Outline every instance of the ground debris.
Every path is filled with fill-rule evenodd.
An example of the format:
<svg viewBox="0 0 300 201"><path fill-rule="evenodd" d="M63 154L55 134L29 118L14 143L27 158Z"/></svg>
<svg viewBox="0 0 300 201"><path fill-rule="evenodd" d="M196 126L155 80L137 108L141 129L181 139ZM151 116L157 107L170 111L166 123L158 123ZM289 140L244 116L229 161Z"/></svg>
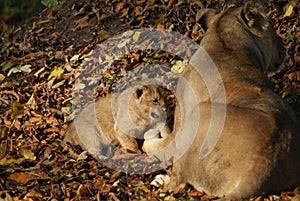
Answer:
<svg viewBox="0 0 300 201"><path fill-rule="evenodd" d="M75 159L83 152L78 146L64 151L60 144L62 137L70 122L80 110L73 107L74 101L74 88L79 89L99 84L96 92L88 92L85 96L77 97L78 105L83 105L94 98L102 96L113 91L116 83L124 76L124 71L134 69L142 63L164 64L159 71L164 72L171 71L172 64L185 62L167 52L156 52L152 50L131 52L113 62L113 58L109 55L103 55L95 49L98 44L107 40L112 37L130 30L144 28L154 28L172 30L190 38L199 43L205 32L196 25L195 18L198 9L212 7L220 10L226 8L233 2L237 3L241 1L187 1L173 0L167 1L141 0L135 1L127 0L123 1L89 0L68 0L52 11L50 17L47 9L38 16L27 20L22 26L12 30L11 34L2 34L0 41L0 135L1 142L0 151L0 198L7 200L158 200L192 199L197 200L205 199L210 200L216 199L196 191L189 185L179 192L162 192L149 184L156 175L166 173L162 170L151 174L145 170L145 174L135 175L121 173L105 167L88 155L79 160ZM284 40L287 56L281 70L269 78L274 82L276 92L284 98L296 111L300 116L300 52L299 15L300 5L287 0L278 1L270 0L265 3L277 32ZM74 81L80 73L89 73L89 68L81 69L83 63L93 69L98 66L92 65L100 61L104 64L113 66L94 79L82 79L79 84ZM300 196L299 190L279 194L281 200L289 200ZM118 46L124 49L133 42L138 40L143 35L135 34L130 41L121 41ZM138 168L139 161L133 161L130 168ZM273 197L255 198L261 200L277 200ZM92 54L96 56L87 57ZM149 72L138 72L142 74Z"/></svg>

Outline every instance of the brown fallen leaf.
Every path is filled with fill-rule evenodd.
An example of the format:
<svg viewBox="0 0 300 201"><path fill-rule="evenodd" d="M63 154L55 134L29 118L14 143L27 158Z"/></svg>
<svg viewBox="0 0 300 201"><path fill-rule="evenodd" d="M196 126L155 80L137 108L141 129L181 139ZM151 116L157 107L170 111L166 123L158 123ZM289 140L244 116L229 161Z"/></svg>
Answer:
<svg viewBox="0 0 300 201"><path fill-rule="evenodd" d="M92 195L93 194L92 191L92 185L91 183L88 183L84 184L80 184L79 188L78 186L77 195L80 197L88 197Z"/></svg>
<svg viewBox="0 0 300 201"><path fill-rule="evenodd" d="M1 91L1 95L4 94L16 96L14 97L17 98L17 102L21 101L20 100L20 96L14 91Z"/></svg>
<svg viewBox="0 0 300 201"><path fill-rule="evenodd" d="M59 32L55 32L51 34L52 41L54 41L58 39L61 35L61 33Z"/></svg>
<svg viewBox="0 0 300 201"><path fill-rule="evenodd" d="M0 126L0 139L2 139L6 137L7 135L8 128L5 126Z"/></svg>
<svg viewBox="0 0 300 201"><path fill-rule="evenodd" d="M99 37L97 39L97 43L99 43L109 38L110 36L110 34L105 30L100 30L99 35Z"/></svg>
<svg viewBox="0 0 300 201"><path fill-rule="evenodd" d="M6 155L7 151L7 145L4 144L0 144L0 159L1 159Z"/></svg>
<svg viewBox="0 0 300 201"><path fill-rule="evenodd" d="M115 13L117 13L123 8L124 4L124 2L118 2L115 7Z"/></svg>
<svg viewBox="0 0 300 201"><path fill-rule="evenodd" d="M37 52L33 52L29 53L23 57L22 58L18 58L15 60L20 61L27 61L25 62L29 61L34 60L41 57L46 56L46 53L41 51Z"/></svg>
<svg viewBox="0 0 300 201"><path fill-rule="evenodd" d="M54 126L55 127L48 128L44 130L44 133L55 133L53 132L59 133L61 129L58 128Z"/></svg>
<svg viewBox="0 0 300 201"><path fill-rule="evenodd" d="M25 148L24 150L24 148L20 148L19 153L20 151L20 153L25 159L30 160L36 160L36 156L35 156L33 151L29 148Z"/></svg>
<svg viewBox="0 0 300 201"><path fill-rule="evenodd" d="M281 195L282 199L287 200L291 200L294 195L292 192L282 192Z"/></svg>
<svg viewBox="0 0 300 201"><path fill-rule="evenodd" d="M294 71L289 73L288 72L287 76L289 80L294 81L300 81L300 71Z"/></svg>
<svg viewBox="0 0 300 201"><path fill-rule="evenodd" d="M117 201L121 201L120 200L115 193L111 192L109 194L111 200Z"/></svg>
<svg viewBox="0 0 300 201"><path fill-rule="evenodd" d="M294 7L291 5L290 4L287 8L286 13L285 11L284 17L290 18L294 16L295 12L294 11Z"/></svg>
<svg viewBox="0 0 300 201"><path fill-rule="evenodd" d="M195 197L200 197L204 196L204 193L194 190L191 190L187 192L188 196Z"/></svg>
<svg viewBox="0 0 300 201"><path fill-rule="evenodd" d="M7 178L7 181L17 184L24 185L33 180L46 180L51 178L49 177L43 173L38 174L34 174L25 172L16 172L18 173L14 173L10 174Z"/></svg>
<svg viewBox="0 0 300 201"><path fill-rule="evenodd" d="M42 27L44 28L41 28L34 33L39 34L43 32L44 30L45 32L46 27Z"/></svg>
<svg viewBox="0 0 300 201"><path fill-rule="evenodd" d="M52 21L48 19L46 20L39 20L41 21L37 22L37 25L40 25L45 24L50 22Z"/></svg>
<svg viewBox="0 0 300 201"><path fill-rule="evenodd" d="M141 15L139 14L142 12L143 8L144 7L138 6L134 8L134 12L135 16Z"/></svg>
<svg viewBox="0 0 300 201"><path fill-rule="evenodd" d="M41 200L43 198L42 194L34 190L29 191L26 195L25 194L24 200ZM34 198L36 199L33 199Z"/></svg>
<svg viewBox="0 0 300 201"><path fill-rule="evenodd" d="M13 103L12 101L11 118L12 118L14 119L23 114L24 110L23 107L19 102L15 101Z"/></svg>
<svg viewBox="0 0 300 201"><path fill-rule="evenodd" d="M38 108L37 99L36 93L32 93L31 98L30 96L29 100L24 104L27 105L30 109L35 110Z"/></svg>
<svg viewBox="0 0 300 201"><path fill-rule="evenodd" d="M89 26L88 20L89 18L89 16L84 16L84 17L80 19L75 21L76 28L75 26L75 29L74 27L72 31L79 30L77 29L82 29Z"/></svg>
<svg viewBox="0 0 300 201"><path fill-rule="evenodd" d="M129 7L126 8L121 11L121 14L122 12L121 17L127 16L129 12Z"/></svg>

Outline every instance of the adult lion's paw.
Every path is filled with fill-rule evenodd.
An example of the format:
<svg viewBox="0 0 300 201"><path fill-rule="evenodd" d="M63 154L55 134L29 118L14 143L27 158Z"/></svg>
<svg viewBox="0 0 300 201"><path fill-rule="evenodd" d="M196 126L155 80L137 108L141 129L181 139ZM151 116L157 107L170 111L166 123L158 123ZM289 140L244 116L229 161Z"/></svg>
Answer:
<svg viewBox="0 0 300 201"><path fill-rule="evenodd" d="M150 184L150 185L160 188L166 188L167 186L170 182L170 176L166 174L158 174L160 175L156 175L154 179Z"/></svg>

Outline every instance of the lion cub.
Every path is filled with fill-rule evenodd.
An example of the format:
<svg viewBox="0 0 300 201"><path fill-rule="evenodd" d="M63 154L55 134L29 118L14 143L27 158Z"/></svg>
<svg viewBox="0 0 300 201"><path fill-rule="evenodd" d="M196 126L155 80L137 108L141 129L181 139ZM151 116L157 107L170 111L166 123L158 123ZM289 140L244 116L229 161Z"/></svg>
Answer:
<svg viewBox="0 0 300 201"><path fill-rule="evenodd" d="M70 125L65 134L63 144L64 146L68 142L74 145L80 145L85 149L93 156L97 159L102 159L113 154L114 149L119 145L125 149L135 153L141 153L137 142L137 138L143 139L146 132L148 137L155 136L161 132L162 136L167 136L170 132L169 128L166 123L166 102L167 90L162 87L155 85L145 85L147 86L129 88L119 94L109 94L84 108L74 121Z"/></svg>

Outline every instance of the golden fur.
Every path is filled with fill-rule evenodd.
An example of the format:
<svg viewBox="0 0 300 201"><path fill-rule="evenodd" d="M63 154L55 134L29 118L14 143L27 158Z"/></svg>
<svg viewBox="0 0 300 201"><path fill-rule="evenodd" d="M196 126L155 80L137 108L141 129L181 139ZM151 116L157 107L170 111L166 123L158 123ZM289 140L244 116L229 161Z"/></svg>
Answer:
<svg viewBox="0 0 300 201"><path fill-rule="evenodd" d="M164 121L166 120L166 106L165 102L166 94L166 90L160 86L152 85L149 85L138 88L134 88L126 89L123 93L114 95L109 94L84 108L75 120L75 121L71 123L65 134L63 142L64 146L68 142L74 145L80 145L89 152L96 158L102 158L111 155L115 146L121 145L122 147L135 153L141 153L136 138L143 138L145 133L151 134L152 133L158 133L162 131L166 136L170 132Z"/></svg>
<svg viewBox="0 0 300 201"><path fill-rule="evenodd" d="M290 108L278 95L273 92L272 87L265 74L282 62L283 54L283 48L281 40L276 36L269 19L265 14L261 5L254 2L247 2L244 7L230 8L218 14L213 9L204 9L198 12L197 19L206 29L206 33L200 45L204 48L216 65L223 81L226 94L226 102L214 103L216 111L224 103L227 107L225 123L220 138L211 153L203 159L199 159L200 149L202 145L211 121L211 99L205 83L192 66L188 66L182 75L196 90L195 95L197 97L200 116L199 128L191 145L188 149L179 159L175 160L170 174L171 180L167 188L173 190L182 183L189 183L199 190L215 196L237 199L247 198L262 193L273 193L292 189L300 184L300 132L298 119ZM174 135L157 140L145 140L144 149L149 153L155 154L166 146L171 144L170 151L160 157L165 160L172 158L173 154L179 149L182 142L178 141ZM185 130L180 131L181 119L180 107L175 107L174 134L185 134ZM184 89L179 83L177 91L184 95ZM187 113L183 118L189 118Z"/></svg>

